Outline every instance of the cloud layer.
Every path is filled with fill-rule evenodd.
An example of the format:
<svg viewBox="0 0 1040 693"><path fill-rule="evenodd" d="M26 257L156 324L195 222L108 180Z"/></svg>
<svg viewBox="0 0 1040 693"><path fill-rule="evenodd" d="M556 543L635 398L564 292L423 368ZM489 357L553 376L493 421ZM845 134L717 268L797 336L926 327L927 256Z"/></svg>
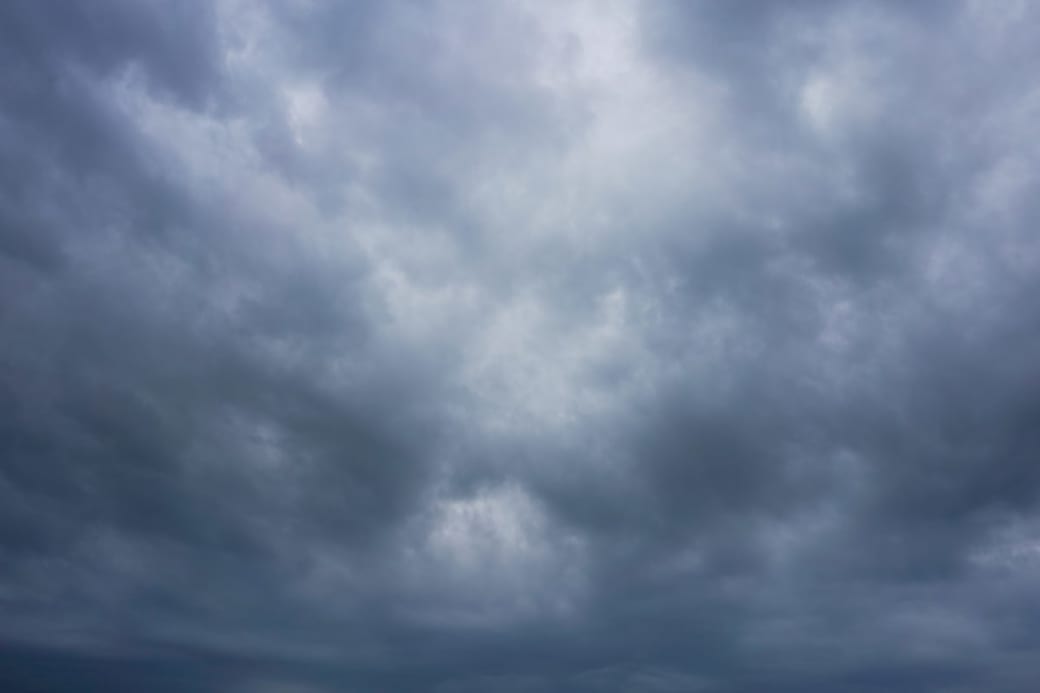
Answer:
<svg viewBox="0 0 1040 693"><path fill-rule="evenodd" d="M1040 8L1029 2L508 2L33 2L0 3L0 619L0 687L14 691L134 690L263 693L350 691L699 691L1033 691L1040 644L1040 309L1040 136Z"/></svg>

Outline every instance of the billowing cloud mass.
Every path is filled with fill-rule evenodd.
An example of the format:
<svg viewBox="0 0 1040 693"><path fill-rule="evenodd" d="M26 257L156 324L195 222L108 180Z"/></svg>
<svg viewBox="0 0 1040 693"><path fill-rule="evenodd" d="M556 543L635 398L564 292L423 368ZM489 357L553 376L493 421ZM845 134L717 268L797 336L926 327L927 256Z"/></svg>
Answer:
<svg viewBox="0 0 1040 693"><path fill-rule="evenodd" d="M45 692L152 691L159 693L500 692L1033 692L1040 677L1040 8L1036 2L717 2L706 0L521 2L157 1L42 2L0 2L0 690Z"/></svg>

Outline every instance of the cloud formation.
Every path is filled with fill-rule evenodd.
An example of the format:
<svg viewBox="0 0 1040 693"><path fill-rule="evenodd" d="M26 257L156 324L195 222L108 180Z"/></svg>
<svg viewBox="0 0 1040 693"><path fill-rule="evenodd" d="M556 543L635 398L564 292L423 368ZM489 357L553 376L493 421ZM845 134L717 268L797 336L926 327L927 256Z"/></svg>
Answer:
<svg viewBox="0 0 1040 693"><path fill-rule="evenodd" d="M1040 207L1034 192L1040 182L1040 8L1029 2L495 2L33 2L0 3L0 594L0 687L10 691L459 692L1030 691L1040 674L1036 579L1040 578Z"/></svg>

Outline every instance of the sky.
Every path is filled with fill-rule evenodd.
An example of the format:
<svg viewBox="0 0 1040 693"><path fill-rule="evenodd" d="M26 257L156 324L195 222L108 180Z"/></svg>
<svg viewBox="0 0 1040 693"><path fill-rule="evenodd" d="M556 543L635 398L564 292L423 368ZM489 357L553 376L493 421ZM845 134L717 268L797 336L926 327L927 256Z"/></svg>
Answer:
<svg viewBox="0 0 1040 693"><path fill-rule="evenodd" d="M1007 0L648 1L8 0L0 3L0 689L14 693L145 691L160 693L761 693L1029 693L1040 679L1040 30L1040 2Z"/></svg>

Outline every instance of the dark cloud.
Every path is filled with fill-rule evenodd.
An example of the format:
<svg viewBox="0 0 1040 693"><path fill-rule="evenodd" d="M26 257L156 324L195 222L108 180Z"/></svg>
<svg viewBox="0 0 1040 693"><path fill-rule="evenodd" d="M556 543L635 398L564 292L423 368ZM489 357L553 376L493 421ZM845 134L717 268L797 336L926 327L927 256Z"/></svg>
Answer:
<svg viewBox="0 0 1040 693"><path fill-rule="evenodd" d="M131 690L314 693L329 691L1032 691L1040 626L1032 613L1040 564L1040 332L1037 218L1037 12L1027 3L707 3L228 3L3 4L0 16L0 688L15 691Z"/></svg>

